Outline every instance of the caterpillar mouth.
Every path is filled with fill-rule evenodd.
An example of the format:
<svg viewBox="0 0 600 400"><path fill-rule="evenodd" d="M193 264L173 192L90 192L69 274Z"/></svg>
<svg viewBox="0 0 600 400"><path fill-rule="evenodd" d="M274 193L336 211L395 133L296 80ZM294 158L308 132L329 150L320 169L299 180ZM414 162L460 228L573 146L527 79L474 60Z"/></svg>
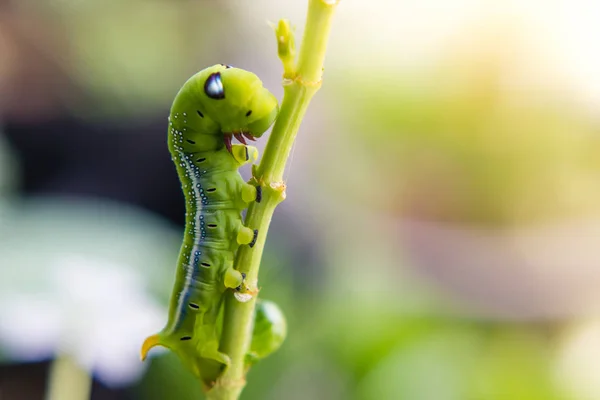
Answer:
<svg viewBox="0 0 600 400"><path fill-rule="evenodd" d="M245 145L247 145L246 139L251 140L249 141L254 141L256 140L250 133L246 132L237 132L233 133L228 133L224 135L224 142L227 149L231 154L232 148L232 137L234 137L241 143Z"/></svg>

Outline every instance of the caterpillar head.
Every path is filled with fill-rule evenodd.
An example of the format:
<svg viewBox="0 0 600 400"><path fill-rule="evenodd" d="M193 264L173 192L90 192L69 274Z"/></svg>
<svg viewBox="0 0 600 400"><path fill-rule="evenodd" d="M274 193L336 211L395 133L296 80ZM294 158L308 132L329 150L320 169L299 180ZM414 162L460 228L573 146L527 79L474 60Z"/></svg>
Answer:
<svg viewBox="0 0 600 400"><path fill-rule="evenodd" d="M253 140L261 136L272 124L276 118L278 111L278 102L274 95L264 88L259 78L253 73L226 65L218 64L200 71L188 81L180 93L179 97L184 93L191 96L184 96L188 101L176 103L174 110L180 111L181 116L185 112L188 117L186 123L198 134L222 135L226 146L231 152L231 140L233 135L241 142L246 144L245 139Z"/></svg>

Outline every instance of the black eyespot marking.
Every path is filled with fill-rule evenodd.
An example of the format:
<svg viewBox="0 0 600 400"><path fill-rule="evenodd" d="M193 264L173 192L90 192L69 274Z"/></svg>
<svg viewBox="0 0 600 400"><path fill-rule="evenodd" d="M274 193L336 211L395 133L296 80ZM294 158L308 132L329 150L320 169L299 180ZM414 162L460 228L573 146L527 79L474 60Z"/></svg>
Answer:
<svg viewBox="0 0 600 400"><path fill-rule="evenodd" d="M199 305L198 305L194 303L189 303L189 307L193 309L197 310L199 309Z"/></svg>
<svg viewBox="0 0 600 400"><path fill-rule="evenodd" d="M208 224L206 225L210 228L215 228L218 226L215 224Z"/></svg>
<svg viewBox="0 0 600 400"><path fill-rule="evenodd" d="M254 233L253 239L249 245L250 248L252 248L256 243L258 235L258 230L256 229L255 228Z"/></svg>
<svg viewBox="0 0 600 400"><path fill-rule="evenodd" d="M196 142L192 140L188 139L186 139L187 142L191 144L196 144Z"/></svg>
<svg viewBox="0 0 600 400"><path fill-rule="evenodd" d="M246 274L242 272L241 275L242 275L242 279L245 279L246 278Z"/></svg>
<svg viewBox="0 0 600 400"><path fill-rule="evenodd" d="M250 116L252 114L252 110L250 110L246 113L246 117Z"/></svg>
<svg viewBox="0 0 600 400"><path fill-rule="evenodd" d="M248 148L246 145L245 150L245 160L248 161L249 159L249 155Z"/></svg>
<svg viewBox="0 0 600 400"><path fill-rule="evenodd" d="M209 192L215 192L216 190L216 188L210 188L205 191Z"/></svg>
<svg viewBox="0 0 600 400"><path fill-rule="evenodd" d="M205 118L204 117L203 113L198 110L197 109L197 113L201 118Z"/></svg>
<svg viewBox="0 0 600 400"><path fill-rule="evenodd" d="M256 186L257 193L256 194L256 200L254 200L258 203L260 203L262 199L262 188L259 184L259 186Z"/></svg>
<svg viewBox="0 0 600 400"><path fill-rule="evenodd" d="M201 265L205 267L209 267L212 266L208 263L202 262Z"/></svg>
<svg viewBox="0 0 600 400"><path fill-rule="evenodd" d="M205 159L207 158L200 158L196 160L196 162L201 163L207 160Z"/></svg>
<svg viewBox="0 0 600 400"><path fill-rule="evenodd" d="M218 72L210 75L207 79L204 86L204 90L206 95L210 98L217 100L224 99L225 95L224 89L221 78L221 74Z"/></svg>
<svg viewBox="0 0 600 400"><path fill-rule="evenodd" d="M183 336L185 337L181 337L180 340L183 341L191 340L193 338L190 336Z"/></svg>

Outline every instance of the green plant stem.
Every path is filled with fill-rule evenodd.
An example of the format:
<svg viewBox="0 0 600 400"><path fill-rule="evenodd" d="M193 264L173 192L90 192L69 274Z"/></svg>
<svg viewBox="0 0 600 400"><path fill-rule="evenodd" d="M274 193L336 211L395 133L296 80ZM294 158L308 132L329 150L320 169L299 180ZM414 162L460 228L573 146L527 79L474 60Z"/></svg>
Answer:
<svg viewBox="0 0 600 400"><path fill-rule="evenodd" d="M49 374L48 383L48 388L46 396L46 400L85 400L90 399L92 379L90 375L83 369L70 357L66 355L59 355L52 363Z"/></svg>
<svg viewBox="0 0 600 400"><path fill-rule="evenodd" d="M279 203L285 199L285 184L283 180L283 173L298 130L304 115L313 96L320 88L324 61L333 15L338 1L309 0L306 26L296 68L290 66L288 53L284 55L281 51L285 46L280 46L280 56L284 65L284 95L278 117L275 123L260 164L253 172L253 180L262 186L262 202L252 204L248 209L245 224L259 231L257 241L253 248L241 247L236 256L236 269L246 274L246 285L249 293L254 294L248 302L241 302L231 293L226 294L224 319L220 350L231 357L232 363L219 379L214 388L207 393L207 398L213 400L238 400L245 384L246 367L244 362L251 341L256 294L258 290L258 273L269 226L275 209ZM278 41L289 40L293 44L293 36L290 29L282 30L277 29ZM281 21L279 27L288 26L286 21Z"/></svg>

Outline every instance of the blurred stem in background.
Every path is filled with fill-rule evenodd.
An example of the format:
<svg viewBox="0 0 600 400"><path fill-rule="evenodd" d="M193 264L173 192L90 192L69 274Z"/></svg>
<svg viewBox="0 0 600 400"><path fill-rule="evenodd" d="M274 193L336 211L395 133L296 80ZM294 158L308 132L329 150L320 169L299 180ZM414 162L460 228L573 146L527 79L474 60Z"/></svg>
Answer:
<svg viewBox="0 0 600 400"><path fill-rule="evenodd" d="M56 357L51 366L49 376L46 400L86 400L90 398L92 381L92 378L85 369L81 368L74 359L67 355L63 354Z"/></svg>
<svg viewBox="0 0 600 400"><path fill-rule="evenodd" d="M250 293L258 293L258 274L267 232L276 206L285 199L285 185L283 175L287 160L303 117L313 96L320 88L324 61L333 15L339 0L310 0L303 40L297 64L294 62L295 54L294 36L287 20L281 20L275 30L278 43L278 53L284 67L283 83L284 93L279 115L275 123L260 164L253 172L253 180L263 188L263 200L259 203L253 203L248 210L245 225L258 228L259 234L255 246L240 248L237 254L235 268L246 275L246 285ZM245 384L245 359L251 340L256 296L245 302L241 301L230 292L226 298L223 331L220 349L231 357L232 363L218 381L214 388L207 393L208 399L231 400L238 399Z"/></svg>

